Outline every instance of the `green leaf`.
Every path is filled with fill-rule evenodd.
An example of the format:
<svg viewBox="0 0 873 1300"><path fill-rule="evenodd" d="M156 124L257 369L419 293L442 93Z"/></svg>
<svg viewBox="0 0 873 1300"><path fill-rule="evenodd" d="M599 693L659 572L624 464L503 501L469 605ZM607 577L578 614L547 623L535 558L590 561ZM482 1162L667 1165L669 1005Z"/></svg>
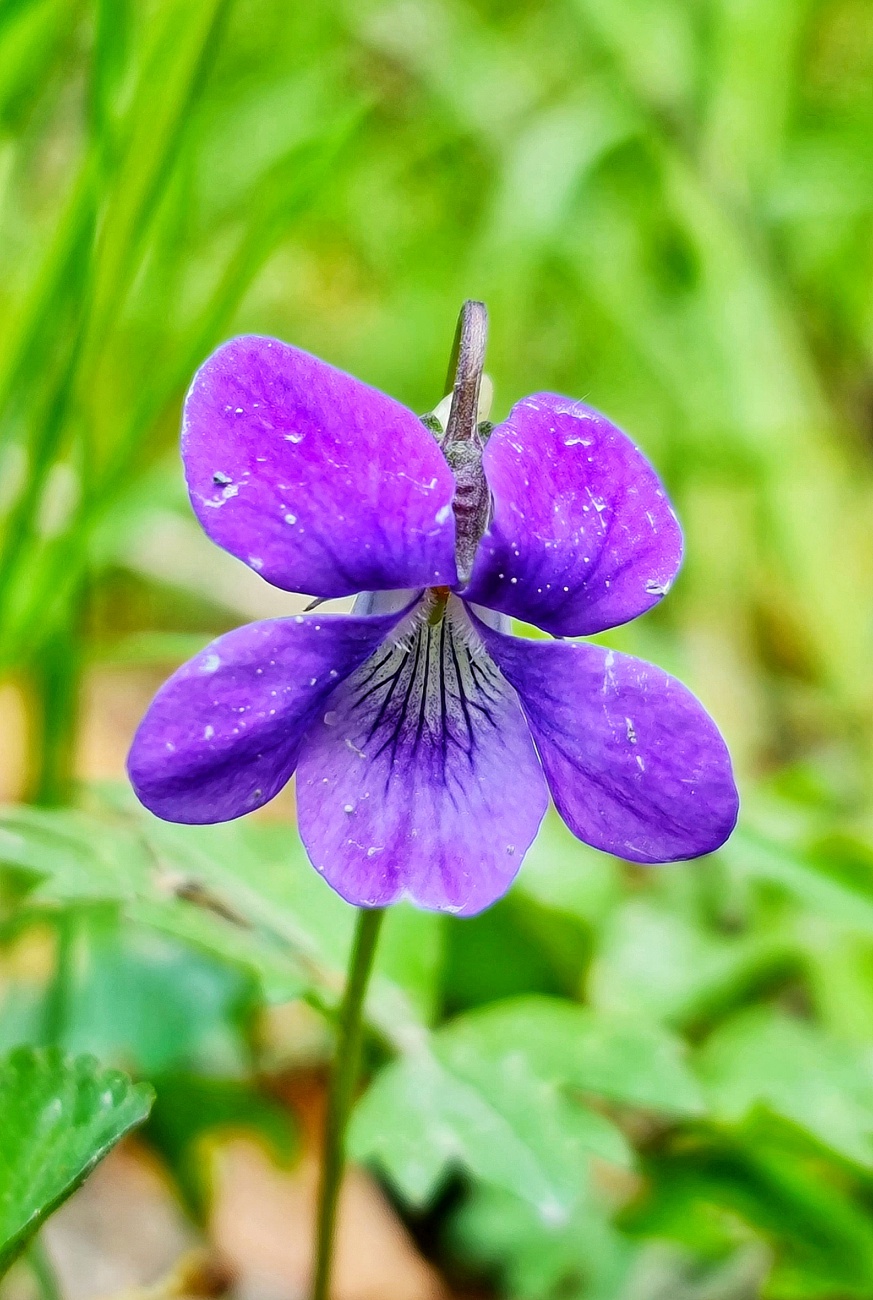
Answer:
<svg viewBox="0 0 873 1300"><path fill-rule="evenodd" d="M611 1225L606 1209L589 1190L584 1191L569 1217L561 1223L544 1223L528 1203L495 1188L478 1188L468 1198L451 1224L451 1242L466 1260L495 1271L505 1283L509 1294L521 1300L550 1300L557 1296L567 1300L615 1300L622 1295L637 1248Z"/></svg>
<svg viewBox="0 0 873 1300"><path fill-rule="evenodd" d="M607 1016L633 1014L679 1026L743 1000L750 986L785 962L785 942L778 936L752 934L731 940L713 934L674 907L656 899L631 897L610 919L602 935L601 948L592 968L589 989L592 1002Z"/></svg>
<svg viewBox="0 0 873 1300"><path fill-rule="evenodd" d="M738 1123L763 1107L806 1130L815 1139L851 1161L873 1169L873 1079L870 1074L869 1053L835 1039L813 1025L764 1008L755 1008L735 1016L712 1035L697 1060L714 1114L729 1123Z"/></svg>
<svg viewBox="0 0 873 1300"><path fill-rule="evenodd" d="M820 1148L778 1121L764 1114L739 1134L717 1130L679 1141L672 1150L656 1151L644 1168L649 1193L626 1225L630 1231L655 1239L673 1239L700 1255L718 1259L744 1239L750 1247L756 1239L764 1249L767 1286L735 1293L785 1298L851 1296L866 1300L873 1286L873 1235L864 1186L853 1188L845 1167L835 1168L822 1161Z"/></svg>
<svg viewBox="0 0 873 1300"><path fill-rule="evenodd" d="M162 822L137 805L127 791L108 791L95 813L11 807L0 815L0 862L30 884L29 902L40 907L111 901L130 918L243 967L257 976L266 1000L277 1002L311 994L322 1004L333 1005L342 989L355 912L325 884L308 862L294 827L242 822L211 826L180 826ZM389 1040L402 1045L433 1012L441 953L442 919L402 904L390 910L368 1000L369 1018Z"/></svg>
<svg viewBox="0 0 873 1300"><path fill-rule="evenodd" d="M89 1053L101 1060L151 1077L157 1071L196 1069L210 1073L238 1074L249 1069L251 1021L256 1004L256 983L248 973L196 947L184 945L174 938L125 922L114 908L93 906L50 914L53 933L41 922L20 929L6 953L11 959L7 977L0 982L0 1054L20 1043L53 1044L74 1055ZM54 940L54 977L46 984L44 971L15 961L15 948L42 944L48 957Z"/></svg>
<svg viewBox="0 0 873 1300"><path fill-rule="evenodd" d="M663 1030L625 1020L612 1022L572 1003L533 997L496 1004L459 1017L432 1036L430 1043L390 1064L375 1080L354 1116L351 1141L357 1158L374 1160L412 1204L426 1203L453 1168L463 1169L483 1183L508 1191L533 1206L544 1222L565 1222L580 1193L588 1156L595 1155L618 1165L628 1165L633 1158L621 1130L597 1111L580 1102L581 1093L673 1114L698 1114L703 1109L699 1088L684 1062L680 1043Z"/></svg>
<svg viewBox="0 0 873 1300"><path fill-rule="evenodd" d="M817 915L867 936L873 935L873 900L870 889L851 884L824 868L821 862L793 851L776 840L744 830L736 834L723 851L724 858L740 876L778 886Z"/></svg>
<svg viewBox="0 0 873 1300"><path fill-rule="evenodd" d="M412 1204L428 1202L452 1168L462 1168L481 1182L515 1195L531 1205L545 1223L565 1223L581 1193L588 1156L595 1155L622 1166L631 1162L632 1155L620 1130L600 1113L581 1103L581 1093L670 1115L698 1115L704 1110L699 1086L685 1062L681 1042L660 1027L624 1018L609 1018L561 999L531 997L508 1000L461 1015L432 1036L430 1043L391 1064L377 1078L356 1111L351 1142L358 1158L375 1160Z"/></svg>
<svg viewBox="0 0 873 1300"><path fill-rule="evenodd" d="M453 1044L453 1052L479 1052L497 1059L510 1048L521 1048L533 1063L538 1075L550 1082L625 1104L677 1115L699 1115L705 1109L700 1087L686 1062L683 1041L651 1021L625 1016L607 1015L565 1000L541 997L528 997L505 1001L470 1013L452 1023L441 1035Z"/></svg>
<svg viewBox="0 0 873 1300"><path fill-rule="evenodd" d="M134 1084L120 1072L102 1070L91 1057L65 1058L55 1049L36 1050L20 1047L0 1064L0 1273L4 1272L49 1214L80 1185L94 1167L126 1133L146 1119L154 1098L148 1084Z"/></svg>
<svg viewBox="0 0 873 1300"><path fill-rule="evenodd" d="M445 1005L455 1014L483 1004L530 993L571 996L579 987L590 946L584 927L573 917L541 908L527 899L523 899L514 891L473 918L449 918L446 928L446 954L442 985ZM505 958L508 952L514 954L511 962Z"/></svg>
<svg viewBox="0 0 873 1300"><path fill-rule="evenodd" d="M539 1078L522 1052L498 1061L489 1056L457 1053L437 1034L431 1051L424 1047L389 1065L375 1080L353 1117L349 1144L356 1159L375 1161L412 1205L427 1204L451 1170L462 1169L483 1182L510 1191L534 1205L544 1222L564 1221L576 1199L587 1156L595 1154L614 1163L629 1164L631 1156L620 1130L595 1112L571 1103L553 1086Z"/></svg>

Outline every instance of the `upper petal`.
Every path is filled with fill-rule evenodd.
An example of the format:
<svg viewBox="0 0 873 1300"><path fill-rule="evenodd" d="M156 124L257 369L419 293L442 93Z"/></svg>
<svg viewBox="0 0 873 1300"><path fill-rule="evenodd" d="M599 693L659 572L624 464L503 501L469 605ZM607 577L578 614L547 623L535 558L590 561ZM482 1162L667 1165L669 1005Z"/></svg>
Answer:
<svg viewBox="0 0 873 1300"><path fill-rule="evenodd" d="M545 782L528 728L514 692L485 653L459 601L451 597L445 618L431 625L424 610L336 691L321 719L309 731L301 753L297 778L299 830L313 864L346 900L360 906L384 906L406 897L425 908L471 915L487 906L507 890L538 828L548 802Z"/></svg>
<svg viewBox="0 0 873 1300"><path fill-rule="evenodd" d="M249 624L218 638L175 672L159 691L136 732L128 760L128 771L135 793L146 807L165 820L199 824L230 820L265 804L284 786L295 769L305 732L338 684L370 655L407 612L403 610L393 614L372 617L304 615Z"/></svg>
<svg viewBox="0 0 873 1300"><path fill-rule="evenodd" d="M656 472L635 445L601 414L582 403L544 392L521 400L512 410L508 419L493 431L484 452L483 466L493 497L493 517L480 545L465 598L534 624L556 635L587 635L627 622L656 604L669 589L683 556L681 531Z"/></svg>
<svg viewBox="0 0 873 1300"><path fill-rule="evenodd" d="M564 642L533 642L477 625L485 645L517 692L532 730L555 804L573 833L590 845L632 861L665 862L696 857L719 848L736 824L738 801L728 750L714 722L687 688L658 667L595 645Z"/></svg>
<svg viewBox="0 0 873 1300"><path fill-rule="evenodd" d="M224 344L199 368L185 403L181 449L193 508L209 537L280 588L333 598L361 591L451 585L457 581L454 557L453 476L434 438L411 411L384 394L307 353L274 339L246 335Z"/></svg>

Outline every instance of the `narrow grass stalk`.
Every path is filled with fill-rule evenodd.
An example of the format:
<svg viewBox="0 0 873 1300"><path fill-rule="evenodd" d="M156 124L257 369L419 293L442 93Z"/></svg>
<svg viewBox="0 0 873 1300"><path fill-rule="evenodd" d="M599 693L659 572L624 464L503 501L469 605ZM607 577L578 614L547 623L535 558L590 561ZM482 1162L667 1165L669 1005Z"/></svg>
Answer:
<svg viewBox="0 0 873 1300"><path fill-rule="evenodd" d="M323 1158L316 1230L315 1267L312 1300L328 1300L338 1200L346 1158L346 1130L358 1074L362 1032L362 1010L385 909L360 909L358 917L339 1022L336 1046L330 1081L323 1147Z"/></svg>
<svg viewBox="0 0 873 1300"><path fill-rule="evenodd" d="M58 1280L50 1260L41 1241L36 1237L27 1249L26 1259L33 1279L35 1283L40 1300L62 1300L62 1294Z"/></svg>
<svg viewBox="0 0 873 1300"><path fill-rule="evenodd" d="M73 610L68 624L59 628L37 653L32 671L34 694L34 719L30 781L32 802L47 807L62 806L71 799L75 776L75 754L81 674L81 652L77 624L81 612Z"/></svg>

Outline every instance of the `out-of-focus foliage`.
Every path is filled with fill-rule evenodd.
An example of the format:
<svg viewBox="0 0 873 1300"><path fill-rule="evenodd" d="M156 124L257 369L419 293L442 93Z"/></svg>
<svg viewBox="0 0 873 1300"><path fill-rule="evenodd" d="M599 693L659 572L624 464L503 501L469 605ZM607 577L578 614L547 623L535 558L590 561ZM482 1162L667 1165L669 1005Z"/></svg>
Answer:
<svg viewBox="0 0 873 1300"><path fill-rule="evenodd" d="M588 399L629 429L665 475L687 534L687 566L663 607L605 640L681 672L715 713L733 744L745 802L740 831L714 860L647 873L595 855L549 820L508 899L470 922L392 913L368 1007L372 1082L354 1121L353 1140L416 1226L425 1211L440 1263L453 1277L478 1276L513 1300L839 1300L873 1292L873 8L861 0L313 0L0 0L0 665L29 694L33 799L54 809L14 808L1 821L0 1044L53 1043L156 1078L159 1101L148 1133L202 1210L196 1146L206 1128L248 1119L286 1160L294 1148L254 1079L324 1058L325 1042L264 1047L263 1007L299 999L330 1017L341 983L351 917L307 866L291 829L273 824L201 829L161 826L115 795L75 793L71 777L83 671L167 669L226 626L283 608L202 540L184 501L176 450L180 399L196 365L221 338L244 329L274 333L318 352L422 411L437 404L456 312L465 296L488 301L497 418L521 395L546 387Z"/></svg>

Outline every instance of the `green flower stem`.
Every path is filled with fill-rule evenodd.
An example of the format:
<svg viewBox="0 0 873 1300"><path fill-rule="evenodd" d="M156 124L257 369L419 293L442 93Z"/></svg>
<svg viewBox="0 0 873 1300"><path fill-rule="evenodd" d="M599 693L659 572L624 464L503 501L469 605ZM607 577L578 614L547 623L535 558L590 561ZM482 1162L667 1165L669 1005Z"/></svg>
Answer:
<svg viewBox="0 0 873 1300"><path fill-rule="evenodd" d="M346 1159L345 1142L347 1125L357 1079L362 1035L362 1011L380 929L385 909L359 909L345 992L341 1009L335 1053L331 1074L324 1134L322 1171L317 1215L315 1273L312 1294L313 1300L328 1300L338 1199Z"/></svg>

